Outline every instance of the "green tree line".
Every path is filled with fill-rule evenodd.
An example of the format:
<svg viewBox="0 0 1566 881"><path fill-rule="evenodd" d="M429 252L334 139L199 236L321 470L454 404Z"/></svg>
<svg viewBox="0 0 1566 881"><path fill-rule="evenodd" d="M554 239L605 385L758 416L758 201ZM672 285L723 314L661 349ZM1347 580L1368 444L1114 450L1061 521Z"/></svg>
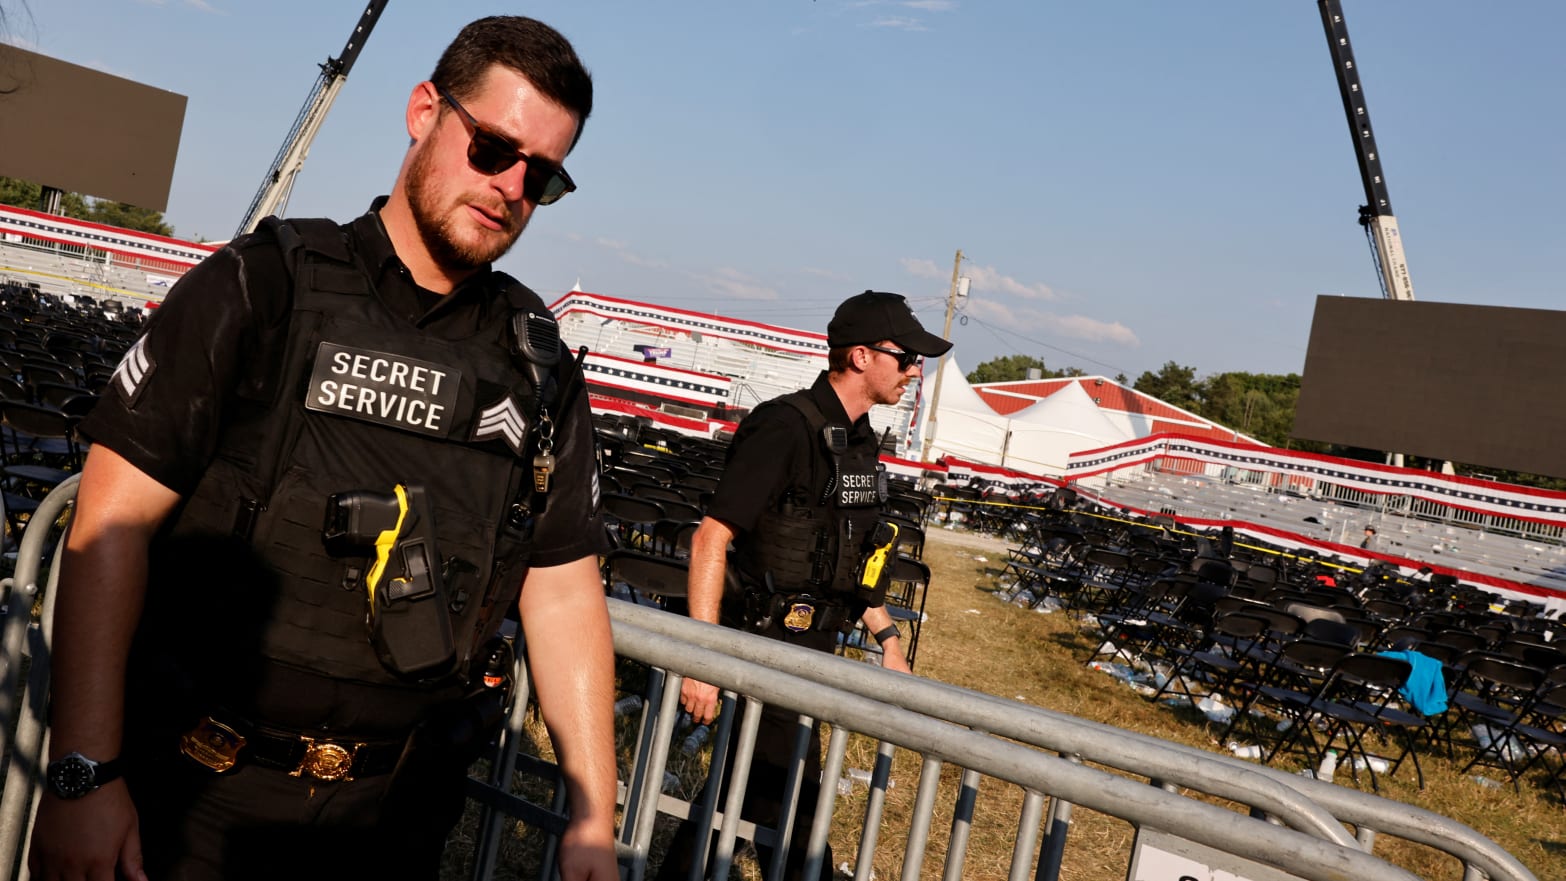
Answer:
<svg viewBox="0 0 1566 881"><path fill-rule="evenodd" d="M174 234L174 228L165 221L161 212L115 201L95 199L74 193L65 193L62 198L61 212L64 216L168 237ZM42 201L42 187L37 184L6 177L0 177L0 203L29 209L38 210Z"/></svg>

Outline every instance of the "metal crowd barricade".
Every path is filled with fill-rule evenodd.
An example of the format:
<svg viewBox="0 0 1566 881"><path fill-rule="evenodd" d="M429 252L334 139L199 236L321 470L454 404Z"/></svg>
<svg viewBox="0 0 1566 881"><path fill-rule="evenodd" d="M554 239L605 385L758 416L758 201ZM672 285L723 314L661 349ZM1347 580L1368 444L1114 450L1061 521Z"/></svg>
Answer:
<svg viewBox="0 0 1566 881"><path fill-rule="evenodd" d="M610 599L617 654L653 668L637 754L621 794L626 805L616 851L633 880L645 875L656 814L691 815L717 839L715 869L725 872L739 836L776 844L776 861L798 846L817 868L824 854L848 737L852 731L880 740L855 866L855 881L867 880L878 844L894 747L918 752L923 767L902 858L902 878L920 877L936 804L939 773L947 764L963 769L948 837L943 878L961 878L969 829L983 776L1023 789L1009 879L1055 881L1067 846L1070 810L1075 804L1313 880L1409 881L1415 876L1366 852L1378 833L1428 845L1461 861L1467 881L1537 881L1515 858L1470 828L1440 815L1366 794L1033 707L700 623L651 608ZM20 870L29 818L37 797L46 738L43 723L54 567L38 627L31 621L45 541L77 490L74 477L45 499L23 538L3 629L4 668L0 672L0 751L9 761L0 809L0 863L8 877ZM519 753L528 698L526 668L519 652L516 698L486 780L472 780L468 792L483 806L472 877L492 878L504 817L517 817L549 833L539 877L553 877L555 837L564 829L564 790L555 767ZM805 842L791 842L788 810L777 832L743 823L738 814L763 701L801 713L793 779L784 798L797 791L810 720L820 719L832 727L814 826ZM696 806L663 794L661 786L684 676L693 676L725 690L725 725L739 724L733 783L720 813L712 786ZM517 770L555 780L555 795L548 806L532 803L510 791ZM1253 817L1169 791L1175 785L1248 805ZM24 653L32 659L27 690L17 688ZM1146 778L1150 785L1082 763L1086 762ZM697 848L696 871L700 871L707 849Z"/></svg>
<svg viewBox="0 0 1566 881"><path fill-rule="evenodd" d="M1282 864L1295 835L1308 834L1317 847L1353 846L1355 840L1341 824L1352 823L1365 841L1379 834L1403 838L1451 855L1464 866L1465 879L1491 878L1495 881L1535 881L1530 871L1493 841L1450 818L1374 795L929 680L901 675L646 609L618 603L612 606L618 653L753 695L751 677L784 677L795 680L772 694L784 706L801 707L833 723L951 762L1053 798L1051 833L1046 849L1064 847L1062 810L1069 802L1135 822L1147 822L1116 797L1084 799L1068 786L1033 782L1032 773L1047 775L1061 763L1050 754L1031 749L998 774L974 760L985 752L970 738L993 741L1003 737L1103 766L1235 801L1288 825L1292 830L1255 822L1246 828L1251 840L1232 847L1205 838L1207 819L1196 819L1201 802L1161 793L1188 806L1192 816L1172 827L1154 820L1154 827L1309 878L1318 877L1305 867ZM921 723L968 725L961 750L945 754L940 747L953 732L908 724L920 734L912 740L889 735L880 724L914 713ZM872 720L828 713L825 707L849 694L892 713ZM1082 768L1080 772L1100 779L1094 786L1129 783L1126 778ZM745 678L726 681L716 678L725 672ZM1019 848L1029 832L1019 829ZM1231 819L1239 815L1213 808ZM923 846L911 838L909 848Z"/></svg>
<svg viewBox="0 0 1566 881"><path fill-rule="evenodd" d="M38 583L45 546L59 519L74 499L81 476L73 474L49 493L29 519L18 550L14 575L4 583L6 612L0 627L0 761L4 768L4 786L0 806L0 877L27 876L22 862L30 820L42 785L43 757L47 748L46 703L54 592L63 540L56 545L54 563L50 568L40 619L35 625L31 612L40 592ZM24 664L28 669L26 685L23 689L20 679Z"/></svg>

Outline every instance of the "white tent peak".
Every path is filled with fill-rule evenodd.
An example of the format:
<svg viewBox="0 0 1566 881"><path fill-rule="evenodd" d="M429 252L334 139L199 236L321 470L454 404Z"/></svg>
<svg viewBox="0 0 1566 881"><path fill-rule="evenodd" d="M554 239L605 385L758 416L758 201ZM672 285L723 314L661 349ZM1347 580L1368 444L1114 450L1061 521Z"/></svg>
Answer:
<svg viewBox="0 0 1566 881"><path fill-rule="evenodd" d="M1011 415L1014 423L1021 423L1031 427L1101 438L1112 438L1114 442L1132 439L1134 435L1117 425L1104 414L1097 403L1077 381L1066 384L1050 396Z"/></svg>

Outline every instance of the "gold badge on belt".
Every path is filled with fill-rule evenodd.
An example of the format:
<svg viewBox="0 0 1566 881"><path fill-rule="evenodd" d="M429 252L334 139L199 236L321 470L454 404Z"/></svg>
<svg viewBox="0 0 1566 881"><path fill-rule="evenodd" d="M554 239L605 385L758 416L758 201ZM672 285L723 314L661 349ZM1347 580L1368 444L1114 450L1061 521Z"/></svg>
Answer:
<svg viewBox="0 0 1566 881"><path fill-rule="evenodd" d="M298 766L289 774L294 777L307 776L328 782L347 782L353 779L350 773L358 749L361 744L353 743L345 745L327 741L320 741L300 736L305 745L305 751Z"/></svg>
<svg viewBox="0 0 1566 881"><path fill-rule="evenodd" d="M810 628L816 610L814 606L806 603L796 603L791 605L788 613L783 621L785 628L793 632L802 632Z"/></svg>
<svg viewBox="0 0 1566 881"><path fill-rule="evenodd" d="M208 717L203 719L196 727L181 736L180 753L215 772L221 773L230 769L236 764L239 751L245 747L247 740L231 728Z"/></svg>

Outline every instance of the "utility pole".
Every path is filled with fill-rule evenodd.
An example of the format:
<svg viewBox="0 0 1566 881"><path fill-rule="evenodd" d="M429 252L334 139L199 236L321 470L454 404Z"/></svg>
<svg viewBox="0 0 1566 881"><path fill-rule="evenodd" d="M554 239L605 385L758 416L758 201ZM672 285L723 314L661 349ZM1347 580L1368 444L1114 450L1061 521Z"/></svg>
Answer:
<svg viewBox="0 0 1566 881"><path fill-rule="evenodd" d="M934 391L931 397L927 427L923 440L920 461L929 461L929 455L937 428L937 410L946 360L943 356L938 365ZM955 257L951 283L943 327L942 339L950 340L951 324L959 295L960 267L964 258L961 249L957 249Z"/></svg>

